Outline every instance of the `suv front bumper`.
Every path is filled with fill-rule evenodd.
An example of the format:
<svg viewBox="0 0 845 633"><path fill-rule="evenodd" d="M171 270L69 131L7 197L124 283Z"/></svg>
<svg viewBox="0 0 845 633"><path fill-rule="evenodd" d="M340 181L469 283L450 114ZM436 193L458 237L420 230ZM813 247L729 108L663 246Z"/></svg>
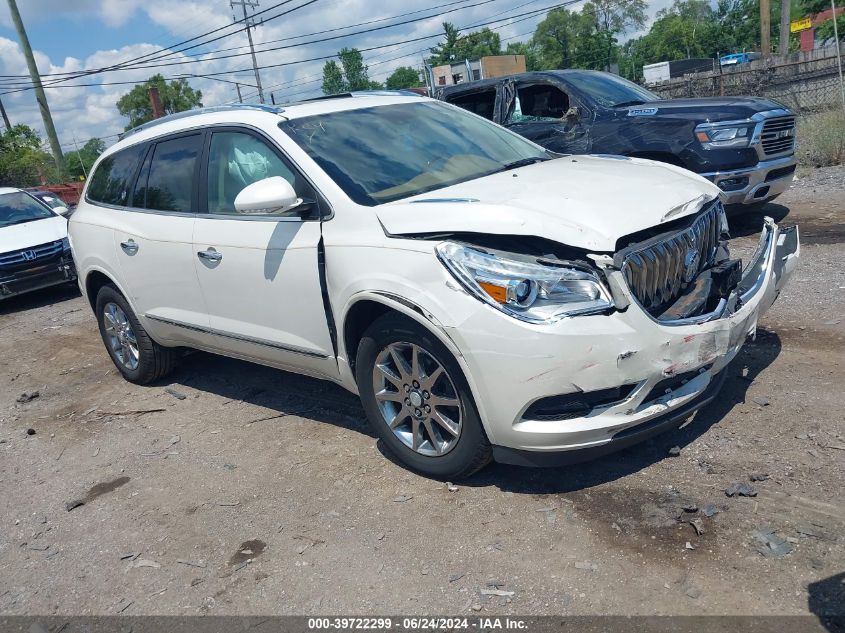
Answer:
<svg viewBox="0 0 845 633"><path fill-rule="evenodd" d="M450 336L461 350L478 408L497 460L520 465L547 465L576 462L625 447L679 425L716 396L728 366L748 336L754 335L759 317L771 306L796 264L800 252L797 227L782 230L767 217L757 251L745 270L740 284L714 314L682 322L658 322L636 304L619 271L611 271L607 279L613 291L628 299L628 307L608 315L572 317L550 325L529 325L488 309L480 310L455 329L448 328ZM597 392L625 386L623 399L597 406L578 417L526 419L530 406L539 400L561 395Z"/></svg>
<svg viewBox="0 0 845 633"><path fill-rule="evenodd" d="M699 174L713 182L722 190L721 197L725 205L747 205L763 203L776 197L788 189L793 179L797 161L794 155L760 162L755 166L736 170L704 173Z"/></svg>

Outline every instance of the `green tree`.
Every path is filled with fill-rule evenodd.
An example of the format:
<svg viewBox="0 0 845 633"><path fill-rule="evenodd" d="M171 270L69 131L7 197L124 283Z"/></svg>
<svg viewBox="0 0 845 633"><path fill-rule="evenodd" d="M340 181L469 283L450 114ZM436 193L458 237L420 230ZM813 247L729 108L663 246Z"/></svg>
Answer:
<svg viewBox="0 0 845 633"><path fill-rule="evenodd" d="M91 168L98 157L105 149L105 143L102 139L96 138L92 138L87 141L79 150L75 150L65 153L66 166L69 173L73 180L78 180L87 174L90 175Z"/></svg>
<svg viewBox="0 0 845 633"><path fill-rule="evenodd" d="M461 36L459 30L452 24L444 21L443 26L445 39L430 50L432 54L428 60L429 65L436 66L451 63L459 63L465 60L476 60L483 56L498 55L502 53L500 35L486 27L480 30Z"/></svg>
<svg viewBox="0 0 845 633"><path fill-rule="evenodd" d="M396 90L407 88L419 87L421 84L419 72L415 69L407 66L403 66L396 69L385 81L385 86L387 89Z"/></svg>
<svg viewBox="0 0 845 633"><path fill-rule="evenodd" d="M630 31L644 28L646 21L646 14L647 4L645 0L593 0L584 5L582 12L585 15L592 15L595 22L598 40L602 42L605 54L603 59L606 70L616 60L618 49L618 37Z"/></svg>
<svg viewBox="0 0 845 633"><path fill-rule="evenodd" d="M343 48L338 53L340 64L333 60L327 61L324 65L322 90L325 95L354 91L378 89L384 87L380 83L369 79L367 66L363 61L362 55L357 48Z"/></svg>
<svg viewBox="0 0 845 633"><path fill-rule="evenodd" d="M167 82L161 74L156 74L145 82L136 86L118 100L116 105L120 114L130 119L125 129L131 129L153 119L152 106L150 102L149 93L149 87L157 87L163 110L167 114L179 112L202 106L202 93L190 87L185 79L180 79Z"/></svg>
<svg viewBox="0 0 845 633"><path fill-rule="evenodd" d="M59 181L51 155L44 149L42 140L35 131L25 125L18 124L0 135L0 186L25 187L36 186L44 182L55 182Z"/></svg>

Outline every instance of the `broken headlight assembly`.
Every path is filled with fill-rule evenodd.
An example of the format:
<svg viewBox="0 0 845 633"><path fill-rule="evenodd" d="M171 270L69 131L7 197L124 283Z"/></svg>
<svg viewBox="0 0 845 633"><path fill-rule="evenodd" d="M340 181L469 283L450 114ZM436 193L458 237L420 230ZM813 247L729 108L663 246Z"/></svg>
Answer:
<svg viewBox="0 0 845 633"><path fill-rule="evenodd" d="M753 123L743 123L735 124L724 125L704 124L696 127L695 135L705 149L747 148L753 135L754 127Z"/></svg>
<svg viewBox="0 0 845 633"><path fill-rule="evenodd" d="M480 300L520 320L535 323L552 323L564 317L605 311L613 305L610 295L597 273L585 265L574 262L545 259L509 253L493 252L454 242L442 242L435 248L438 258L467 291Z"/></svg>

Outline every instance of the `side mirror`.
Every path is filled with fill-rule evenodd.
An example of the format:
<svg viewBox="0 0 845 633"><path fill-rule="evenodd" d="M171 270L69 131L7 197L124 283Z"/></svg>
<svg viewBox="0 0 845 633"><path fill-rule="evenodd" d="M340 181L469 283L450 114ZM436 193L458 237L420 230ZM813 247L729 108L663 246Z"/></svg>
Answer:
<svg viewBox="0 0 845 633"><path fill-rule="evenodd" d="M235 199L234 203L237 213L245 215L277 215L298 207L303 203L302 199L298 198L291 184L279 175L257 181L247 186L239 192Z"/></svg>
<svg viewBox="0 0 845 633"><path fill-rule="evenodd" d="M69 208L65 206L60 206L58 207L54 207L53 210L58 214L62 216L67 216L69 212Z"/></svg>

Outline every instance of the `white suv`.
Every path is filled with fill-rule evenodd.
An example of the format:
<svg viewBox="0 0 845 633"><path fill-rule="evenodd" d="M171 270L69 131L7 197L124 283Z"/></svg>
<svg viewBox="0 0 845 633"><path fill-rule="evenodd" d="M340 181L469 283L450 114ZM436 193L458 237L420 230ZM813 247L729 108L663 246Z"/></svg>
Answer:
<svg viewBox="0 0 845 633"><path fill-rule="evenodd" d="M157 380L172 368L179 347L202 349L334 381L359 394L374 432L406 466L439 478L466 476L492 460L529 465L571 462L628 445L679 424L712 399L726 373L725 368L775 297L798 259L798 232L765 221L757 255L744 267L727 255L727 226L717 187L692 173L664 164L624 157L558 156L474 114L438 101L396 93L368 93L273 107L221 107L175 115L134 129L99 159L69 227L82 290L94 309L107 350L126 379L142 384Z"/></svg>

